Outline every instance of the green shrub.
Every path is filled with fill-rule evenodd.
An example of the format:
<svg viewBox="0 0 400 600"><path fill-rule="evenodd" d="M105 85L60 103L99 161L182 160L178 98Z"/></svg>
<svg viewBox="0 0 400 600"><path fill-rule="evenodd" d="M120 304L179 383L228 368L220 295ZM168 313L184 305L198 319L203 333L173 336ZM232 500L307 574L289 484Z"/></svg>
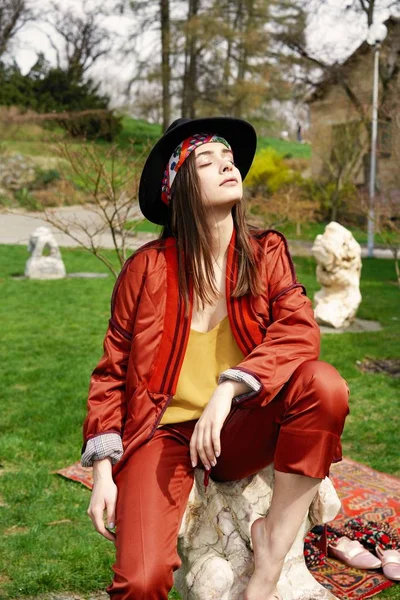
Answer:
<svg viewBox="0 0 400 600"><path fill-rule="evenodd" d="M0 106L16 106L39 113L83 112L89 110L98 112L74 118L64 118L50 122L61 126L74 136L80 136L90 139L103 139L107 141L112 141L122 128L121 119L115 116L109 108L109 97L99 94L99 84L95 84L92 79L80 80L72 77L70 73L59 68L53 68L45 59L43 55L39 55L37 62L27 74L23 75L16 63L9 65L0 62Z"/></svg>
<svg viewBox="0 0 400 600"><path fill-rule="evenodd" d="M276 150L267 147L258 152L255 157L251 168L246 178L246 185L251 194L263 193L272 194L276 192L288 184L292 184L301 181L301 174L290 168Z"/></svg>
<svg viewBox="0 0 400 600"><path fill-rule="evenodd" d="M3 194L0 190L0 206L6 208L11 208L13 203L13 202L12 198L8 195Z"/></svg>
<svg viewBox="0 0 400 600"><path fill-rule="evenodd" d="M34 182L32 186L35 189L45 187L50 184L61 179L61 173L56 169L44 169L38 168L34 171L36 171L36 177Z"/></svg>
<svg viewBox="0 0 400 600"><path fill-rule="evenodd" d="M303 179L302 186L309 199L314 201L318 204L320 221L328 221L332 219L332 210L334 203L336 206L337 214L336 218L341 220L342 224L362 225L365 219L357 206L359 203L356 187L351 183L346 183L338 189L335 182L326 182L319 180L307 179Z"/></svg>
<svg viewBox="0 0 400 600"><path fill-rule="evenodd" d="M37 202L33 195L32 195L27 187L23 188L15 192L14 196L17 201L19 206L31 211L36 211L40 209L40 207Z"/></svg>

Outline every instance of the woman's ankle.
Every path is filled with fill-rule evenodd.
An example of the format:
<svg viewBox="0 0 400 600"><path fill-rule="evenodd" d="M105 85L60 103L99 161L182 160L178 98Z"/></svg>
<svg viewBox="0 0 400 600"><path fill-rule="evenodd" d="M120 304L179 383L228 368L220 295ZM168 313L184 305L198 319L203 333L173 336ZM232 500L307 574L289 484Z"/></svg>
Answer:
<svg viewBox="0 0 400 600"><path fill-rule="evenodd" d="M273 561L280 562L284 561L285 558L291 547L293 542L287 536L291 534L286 530L284 526L271 522L267 515L263 520L263 534L265 546L270 554Z"/></svg>

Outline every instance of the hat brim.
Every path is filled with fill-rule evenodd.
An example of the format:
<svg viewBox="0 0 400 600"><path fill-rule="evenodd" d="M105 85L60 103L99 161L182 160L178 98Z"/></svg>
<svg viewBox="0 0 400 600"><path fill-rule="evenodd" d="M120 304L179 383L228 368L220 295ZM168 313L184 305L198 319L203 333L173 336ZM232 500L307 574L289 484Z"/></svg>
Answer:
<svg viewBox="0 0 400 600"><path fill-rule="evenodd" d="M256 151L257 139L254 127L245 120L229 117L213 117L193 119L178 125L165 133L161 139L155 144L146 160L142 173L139 186L139 203L141 211L148 220L156 224L163 225L167 222L168 207L161 201L161 185L164 172L172 153L179 144L189 136L195 133L207 132L214 133L226 139L232 147L235 163L241 174L243 181L251 166Z"/></svg>

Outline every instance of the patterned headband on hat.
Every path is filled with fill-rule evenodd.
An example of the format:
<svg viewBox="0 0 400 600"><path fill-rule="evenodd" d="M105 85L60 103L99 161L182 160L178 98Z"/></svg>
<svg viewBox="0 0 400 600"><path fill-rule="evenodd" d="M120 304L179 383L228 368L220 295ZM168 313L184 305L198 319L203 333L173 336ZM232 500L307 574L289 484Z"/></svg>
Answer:
<svg viewBox="0 0 400 600"><path fill-rule="evenodd" d="M203 133L196 133L187 138L176 147L170 158L162 179L162 188L161 199L168 207L171 197L171 188L178 171L186 159L194 149L203 144L211 142L219 142L225 145L228 149L232 150L230 145L226 139L215 134Z"/></svg>

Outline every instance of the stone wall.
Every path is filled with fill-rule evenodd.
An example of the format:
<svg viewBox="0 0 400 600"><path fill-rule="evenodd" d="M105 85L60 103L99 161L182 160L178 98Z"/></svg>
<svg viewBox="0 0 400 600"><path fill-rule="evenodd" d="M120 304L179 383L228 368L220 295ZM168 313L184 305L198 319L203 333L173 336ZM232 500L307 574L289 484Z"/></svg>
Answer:
<svg viewBox="0 0 400 600"><path fill-rule="evenodd" d="M36 177L35 165L33 161L26 157L20 154L15 154L10 156L0 155L0 194L8 195L10 192L14 192L30 186L35 181Z"/></svg>

